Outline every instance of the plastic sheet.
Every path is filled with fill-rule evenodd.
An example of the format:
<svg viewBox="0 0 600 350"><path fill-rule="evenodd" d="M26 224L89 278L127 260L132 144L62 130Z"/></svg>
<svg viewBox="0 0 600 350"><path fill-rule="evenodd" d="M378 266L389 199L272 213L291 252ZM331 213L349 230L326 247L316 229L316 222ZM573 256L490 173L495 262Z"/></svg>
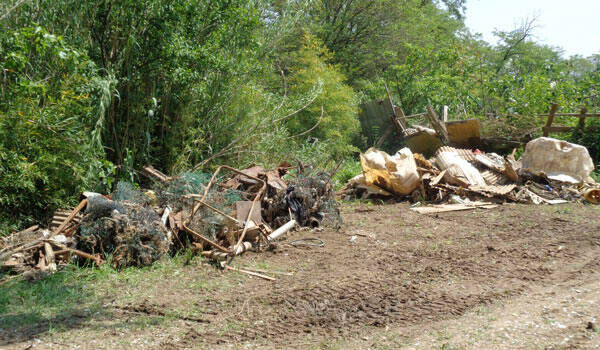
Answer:
<svg viewBox="0 0 600 350"><path fill-rule="evenodd" d="M546 137L540 137L529 142L526 146L525 151L521 159L523 168L532 173L538 175L544 175L550 179L563 182L573 183L586 182L591 180L590 175L594 168L593 162L586 147L564 141Z"/></svg>
<svg viewBox="0 0 600 350"><path fill-rule="evenodd" d="M421 184L421 180L419 176L413 154L409 148L404 148L397 152L395 155L391 156L385 152L371 148L361 155L361 162L366 183L370 185L374 185L397 195L407 195L412 193Z"/></svg>

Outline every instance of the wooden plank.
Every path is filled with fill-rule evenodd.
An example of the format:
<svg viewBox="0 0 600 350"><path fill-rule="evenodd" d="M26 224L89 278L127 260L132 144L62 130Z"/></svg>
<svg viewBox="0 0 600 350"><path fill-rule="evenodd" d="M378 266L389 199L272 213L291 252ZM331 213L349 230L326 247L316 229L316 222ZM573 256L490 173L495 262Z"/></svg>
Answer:
<svg viewBox="0 0 600 350"><path fill-rule="evenodd" d="M405 118L410 118L423 117L428 115L426 114L428 113L424 112L422 113L421 113L405 116Z"/></svg>
<svg viewBox="0 0 600 350"><path fill-rule="evenodd" d="M581 113L555 113L554 116L557 117L577 117L581 116ZM600 113L591 113L587 114L586 112L586 117L600 117ZM548 114L538 114L535 116L542 117L546 117L550 115ZM514 116L516 115L512 115L510 116Z"/></svg>
<svg viewBox="0 0 600 350"><path fill-rule="evenodd" d="M399 107L394 109L398 119L405 129L409 128L408 127L408 123L405 116L404 111L402 110L403 109Z"/></svg>
<svg viewBox="0 0 600 350"><path fill-rule="evenodd" d="M272 281L276 280L276 278L268 276L258 273L246 270L233 267L226 265L225 264L225 269L247 274L253 276L265 279L271 281Z"/></svg>
<svg viewBox="0 0 600 350"><path fill-rule="evenodd" d="M439 137L442 142L442 144L447 145L449 144L449 139L447 131L444 124L441 123L437 117L433 108L430 104L427 107L427 116L432 126L432 127L437 133Z"/></svg>
<svg viewBox="0 0 600 350"><path fill-rule="evenodd" d="M549 129L546 128L550 128L553 122L554 116L558 107L559 106L555 103L553 103L551 107L550 113L549 113L545 127L543 129L543 136L547 137L549 133Z"/></svg>
<svg viewBox="0 0 600 350"><path fill-rule="evenodd" d="M415 211L421 214L428 214L446 212L455 211L470 210L478 208L489 209L498 207L498 205L489 203L491 204L468 205L460 204L443 204L434 206L410 208L410 210Z"/></svg>
<svg viewBox="0 0 600 350"><path fill-rule="evenodd" d="M403 125L401 121L397 117L393 102L388 88L386 84L384 84L384 85L388 98L392 112L391 119L392 123L397 129L399 134L402 135L404 134L404 131L407 127L407 125Z"/></svg>
<svg viewBox="0 0 600 350"><path fill-rule="evenodd" d="M566 132L575 130L578 127L560 126L555 126L553 127L543 127L542 129L547 137L546 132ZM584 131L591 130L600 130L600 126L590 126L586 128L585 127Z"/></svg>
<svg viewBox="0 0 600 350"><path fill-rule="evenodd" d="M83 199L80 203L65 220L49 237L49 238L61 233L61 232L77 214L87 205L88 201L87 199Z"/></svg>

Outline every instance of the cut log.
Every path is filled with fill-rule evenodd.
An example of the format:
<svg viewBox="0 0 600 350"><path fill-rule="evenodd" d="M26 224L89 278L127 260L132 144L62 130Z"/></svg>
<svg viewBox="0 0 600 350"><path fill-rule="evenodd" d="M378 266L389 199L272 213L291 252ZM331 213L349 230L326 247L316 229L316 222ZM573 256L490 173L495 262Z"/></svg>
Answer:
<svg viewBox="0 0 600 350"><path fill-rule="evenodd" d="M54 272L57 270L57 266L55 260L55 255L50 243L46 242L45 241L44 246L47 267L50 272Z"/></svg>

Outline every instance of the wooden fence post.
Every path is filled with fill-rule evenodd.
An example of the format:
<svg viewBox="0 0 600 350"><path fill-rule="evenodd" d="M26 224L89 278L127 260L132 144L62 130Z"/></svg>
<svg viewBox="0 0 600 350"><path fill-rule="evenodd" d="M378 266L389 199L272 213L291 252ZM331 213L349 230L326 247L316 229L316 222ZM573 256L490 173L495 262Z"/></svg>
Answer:
<svg viewBox="0 0 600 350"><path fill-rule="evenodd" d="M553 122L554 116L557 110L558 106L556 103L553 103L545 126L543 129L543 136L546 137L549 135L550 128Z"/></svg>
<svg viewBox="0 0 600 350"><path fill-rule="evenodd" d="M585 127L585 120L586 116L585 116L587 112L587 108L585 107L581 109L581 115L579 118L578 128L580 132L583 132Z"/></svg>

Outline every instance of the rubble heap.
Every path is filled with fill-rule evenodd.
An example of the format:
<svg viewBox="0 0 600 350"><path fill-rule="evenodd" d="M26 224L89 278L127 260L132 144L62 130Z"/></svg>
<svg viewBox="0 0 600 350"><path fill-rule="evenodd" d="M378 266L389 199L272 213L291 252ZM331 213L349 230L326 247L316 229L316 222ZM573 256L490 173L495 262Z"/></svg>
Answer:
<svg viewBox="0 0 600 350"><path fill-rule="evenodd" d="M150 265L169 251L169 245L167 229L155 211L135 203L126 201L114 202L101 196L88 197L88 208L79 228L77 248L92 254L106 255L111 253L113 265L117 268L128 266L139 266Z"/></svg>
<svg viewBox="0 0 600 350"><path fill-rule="evenodd" d="M372 148L366 151L361 157L363 173L350 180L338 194L346 199L357 198L362 199L377 198L385 200L395 198L408 199L420 206L424 204L437 204L450 202L458 208L464 206L488 205L501 202L511 202L556 204L585 199L597 203L593 194L598 193L598 185L590 176L593 169L593 163L585 147L554 139L543 137L529 142L521 159L516 160L514 153L505 157L494 153L486 153L479 150L459 149L447 146L439 147L432 158L427 159L405 147L393 156ZM431 210L414 209L423 212L431 212Z"/></svg>
<svg viewBox="0 0 600 350"><path fill-rule="evenodd" d="M169 253L190 247L215 260L225 260L249 250L259 251L268 248L272 241L297 226L319 227L324 226L339 228L341 221L338 204L335 200L331 175L325 172L299 170L296 176L286 182L282 178L292 166L283 162L278 168L269 171L256 165L240 171L223 165L213 175L200 172L186 172L177 177L168 177L152 167L145 167L143 172L155 180L152 189L143 190L125 182L118 182L116 191L110 197L96 193L83 192L81 204L71 211L57 213L50 230L35 226L10 236L0 248L0 266L13 272L38 271L55 271L60 264L92 262L99 265L109 259L115 268L149 265Z"/></svg>

